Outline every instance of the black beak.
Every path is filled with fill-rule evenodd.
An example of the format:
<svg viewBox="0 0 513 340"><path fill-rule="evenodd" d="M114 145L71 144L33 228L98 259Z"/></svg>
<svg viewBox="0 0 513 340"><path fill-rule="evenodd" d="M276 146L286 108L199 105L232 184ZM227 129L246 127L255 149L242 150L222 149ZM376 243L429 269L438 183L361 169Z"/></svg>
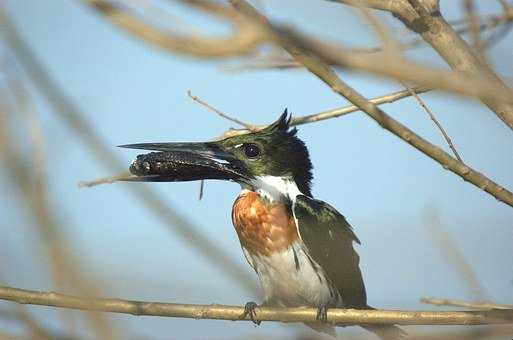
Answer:
<svg viewBox="0 0 513 340"><path fill-rule="evenodd" d="M239 160L230 152L223 149L215 142L209 142L205 143L154 143L132 144L118 146L125 148L158 151L145 154L138 155L129 168L130 172L137 176L129 181L163 182L188 181L210 179L214 179L238 181L242 181L250 179L246 168L243 163Z"/></svg>

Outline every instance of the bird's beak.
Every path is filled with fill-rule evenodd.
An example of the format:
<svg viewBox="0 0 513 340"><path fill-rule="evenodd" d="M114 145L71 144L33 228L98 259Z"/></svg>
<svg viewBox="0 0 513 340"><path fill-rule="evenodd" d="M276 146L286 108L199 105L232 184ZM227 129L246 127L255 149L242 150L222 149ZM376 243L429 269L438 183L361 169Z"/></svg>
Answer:
<svg viewBox="0 0 513 340"><path fill-rule="evenodd" d="M150 143L122 145L119 147L134 149L149 150L158 151L145 154L138 155L129 168L130 172L135 175L130 181L162 182L189 181L211 179L242 181L249 178L247 170L243 163L233 155L230 151L223 148L216 142L209 142L205 143Z"/></svg>

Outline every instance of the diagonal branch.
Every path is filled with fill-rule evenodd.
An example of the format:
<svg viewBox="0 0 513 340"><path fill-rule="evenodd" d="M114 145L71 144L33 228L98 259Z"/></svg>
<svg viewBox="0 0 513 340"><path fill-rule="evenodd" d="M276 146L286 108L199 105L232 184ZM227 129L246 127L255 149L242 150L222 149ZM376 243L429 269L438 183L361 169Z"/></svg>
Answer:
<svg viewBox="0 0 513 340"><path fill-rule="evenodd" d="M273 25L273 31L275 42L278 37L293 40L296 45L307 54L314 55L325 64L366 72L397 80L405 81L428 87L441 89L463 95L474 97L482 97L507 103L513 103L513 89L499 87L495 80L483 74L470 75L459 72L449 72L436 68L426 67L404 59L399 60L383 56L355 54L340 46L329 44L286 27Z"/></svg>
<svg viewBox="0 0 513 340"><path fill-rule="evenodd" d="M465 41L451 26L444 18L440 12L439 7L438 0L397 0L395 1L385 1L395 3L396 7L392 8L387 8L384 6L373 6L373 1L366 4L366 1L361 1L363 5L367 5L372 8L387 11L391 13L398 18L409 28L413 31L419 33L424 40L434 48L437 52L455 71L459 71L469 75L477 75L484 76L493 82L498 89L509 91L509 87L502 81L492 68L485 63L481 59ZM509 101L504 101L499 98L494 99L487 96L478 96L484 104L488 106L508 126L513 130L513 104ZM353 1L337 1L344 3L350 3Z"/></svg>
<svg viewBox="0 0 513 340"><path fill-rule="evenodd" d="M329 86L337 93L346 98L352 103L366 113L381 126L440 164L445 168L451 171L503 202L513 207L513 193L466 165L460 162L444 151L418 135L404 125L392 118L376 105L370 102L359 93L340 79L331 67L316 57L318 51L307 42L297 33L274 26L252 6L244 0L230 0L233 6L267 31L274 41L281 46L299 62Z"/></svg>
<svg viewBox="0 0 513 340"><path fill-rule="evenodd" d="M211 111L215 112L219 116L239 125L244 127L249 130L253 130L254 126L251 124L243 121L235 117L229 115L217 109L206 102L197 96L192 94L192 93L189 89L188 94L188 96L194 101L202 105Z"/></svg>
<svg viewBox="0 0 513 340"><path fill-rule="evenodd" d="M354 105L350 105L344 107L330 110L314 114L296 117L292 119L291 123L293 126L306 124L339 117L353 112L360 111L360 108ZM376 105L392 103L401 99L406 98L412 95L409 90L402 90L385 95L373 98L369 100L371 102ZM411 89L418 94L426 92L431 90L429 88L421 87L415 87Z"/></svg>
<svg viewBox="0 0 513 340"><path fill-rule="evenodd" d="M51 292L43 292L0 286L0 300L6 300L24 304L29 304L81 310L88 310L126 314L171 317L241 321L251 321L250 315L240 318L244 313L245 307L213 304L209 305L198 305L139 301L103 298L91 299ZM473 311L453 311L447 312L415 311L373 310L338 309L333 308L327 311L327 322L336 325L367 324L431 325L472 325L495 324L513 324L513 310ZM318 309L305 307L289 308L272 308L256 307L256 319L263 321L298 322L317 322Z"/></svg>
<svg viewBox="0 0 513 340"><path fill-rule="evenodd" d="M439 11L426 13L427 9L423 5L423 1L419 0L408 0L410 3L415 5L415 8L420 15L422 21L426 29L418 32L426 42L430 44L449 65L455 70L471 74L485 74L489 77L495 80L496 85L505 89L509 89L489 66L484 62L481 59L466 42L446 21ZM513 130L513 104L499 101L488 98L481 97L482 102L486 105L493 111Z"/></svg>
<svg viewBox="0 0 513 340"><path fill-rule="evenodd" d="M419 104L428 114L430 118L434 123L446 141L449 147L458 161L464 163L461 157L457 151L450 137L445 130L432 111L427 105L417 92L406 84L402 82L402 84L412 95L416 99Z"/></svg>

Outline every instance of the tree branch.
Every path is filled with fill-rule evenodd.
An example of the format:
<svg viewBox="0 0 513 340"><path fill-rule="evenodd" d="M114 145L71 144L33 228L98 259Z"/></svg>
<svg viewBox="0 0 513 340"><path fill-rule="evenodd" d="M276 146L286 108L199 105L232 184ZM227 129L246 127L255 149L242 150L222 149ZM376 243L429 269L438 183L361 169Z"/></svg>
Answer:
<svg viewBox="0 0 513 340"><path fill-rule="evenodd" d="M85 0L90 6L105 16L110 22L153 45L173 52L205 58L222 58L243 55L253 52L263 41L264 37L259 30L257 30L245 21L239 19L229 7L202 1L187 1L188 4L199 7L207 12L230 21L234 27L233 33L225 37L217 38L203 36L191 35L185 36L158 29L138 18L120 5L112 1L106 0Z"/></svg>
<svg viewBox="0 0 513 340"><path fill-rule="evenodd" d="M337 93L344 97L357 106L384 128L439 163L445 168L453 172L474 185L490 194L499 200L513 207L513 193L507 190L484 175L463 164L441 149L421 137L405 126L388 115L381 109L369 101L339 78L332 68L317 57L320 51L306 41L297 33L271 25L267 19L259 13L248 3L244 0L230 0L232 5L256 23L262 26L277 44L281 45L294 58L329 86Z"/></svg>
<svg viewBox="0 0 513 340"><path fill-rule="evenodd" d="M223 68L230 72L237 72L245 70L264 69L278 69L282 70L287 69L301 68L303 66L289 57L279 56L275 53L268 55L261 55L247 61L239 63L234 66L227 66ZM513 6L512 10L496 15L483 16L480 21L478 28L481 33L498 27L502 28L500 31L493 34L482 42L482 48L489 48L491 44L499 40L497 36L502 36L510 29L513 18ZM408 41L399 43L397 47L403 50L421 46L425 39L416 37ZM379 53L383 52L383 48L380 46L365 48L352 48L347 51L356 54L360 54ZM463 27L455 28L455 31L459 34L463 34L472 30L472 26L466 18L455 21L451 25L458 25L465 24Z"/></svg>
<svg viewBox="0 0 513 340"><path fill-rule="evenodd" d="M459 162L464 163L461 157L457 151L450 137L445 130L432 111L427 105L424 101L416 92L416 91L406 84L402 82L402 84L412 95L416 99L420 106L424 109L436 126L441 133L456 158Z"/></svg>
<svg viewBox="0 0 513 340"><path fill-rule="evenodd" d="M420 16L425 29L418 30L418 24L414 27L409 22L403 21L406 25L419 33L426 42L430 44L447 63L455 70L463 72L470 75L483 74L492 79L497 87L507 90L509 89L488 65L480 59L480 58L465 41L447 22L437 8L432 12L424 6L424 1L420 0L408 0ZM481 101L499 116L512 130L513 128L513 104L509 102L508 103L481 96Z"/></svg>
<svg viewBox="0 0 513 340"><path fill-rule="evenodd" d="M432 46L445 61L455 70L471 75L485 76L494 83L496 87L502 90L509 91L511 90L488 65L484 62L480 58L444 18L439 10L438 0L390 0L388 1L360 1L361 5L380 10L388 11L401 20L411 30L420 34L423 39ZM497 114L509 127L513 130L513 103L509 101L503 101L498 98L493 99L487 96L478 96L484 104ZM353 1L340 0L336 2L352 5Z"/></svg>
<svg viewBox="0 0 513 340"><path fill-rule="evenodd" d="M360 108L354 105L350 105L344 107L330 110L314 114L296 117L292 117L291 124L293 126L306 124L339 117L353 112L360 111ZM408 90L403 90L370 99L369 100L372 104L378 105L392 103L401 99L406 98L411 96L413 94ZM418 94L430 91L430 89L425 87L415 87L411 89Z"/></svg>
<svg viewBox="0 0 513 340"><path fill-rule="evenodd" d="M72 309L119 313L137 315L191 318L195 319L240 320L244 312L244 306L213 305L199 305L138 301L103 298L84 298L52 292L43 292L0 286L0 299L25 304L40 305ZM360 324L388 324L411 325L465 325L508 324L513 323L513 310L439 312L425 311L364 310L346 309L328 309L327 316L328 323L337 325ZM317 322L317 308L300 307L296 308L269 308L257 307L256 312L256 319L263 321L300 322ZM247 321L251 320L249 315L242 320Z"/></svg>
<svg viewBox="0 0 513 340"><path fill-rule="evenodd" d="M191 91L189 89L188 94L188 96L194 101L200 104L221 117L226 119L232 122L244 127L249 130L254 130L254 126L251 124L229 115L217 109L201 99L197 96L193 95Z"/></svg>
<svg viewBox="0 0 513 340"><path fill-rule="evenodd" d="M431 88L435 88L472 97L485 97L489 99L513 104L513 90L498 86L495 80L483 74L475 75L470 75L459 72L448 72L444 70L428 67L403 59L399 60L390 58L386 58L382 55L374 55L354 54L349 52L343 47L323 42L286 27L276 25L272 25L275 35L281 37L278 39L287 39L294 42L296 49L301 49L305 53L315 56L326 64L370 73L397 80L410 82Z"/></svg>

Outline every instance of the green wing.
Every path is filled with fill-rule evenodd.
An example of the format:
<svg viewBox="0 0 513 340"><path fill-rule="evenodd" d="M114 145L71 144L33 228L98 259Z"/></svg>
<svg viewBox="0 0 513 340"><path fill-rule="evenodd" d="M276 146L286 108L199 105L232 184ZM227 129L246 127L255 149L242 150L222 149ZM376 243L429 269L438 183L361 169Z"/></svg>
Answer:
<svg viewBox="0 0 513 340"><path fill-rule="evenodd" d="M298 195L294 204L294 213L297 220L299 233L312 259L321 266L332 283L337 289L342 298L345 307L352 308L367 308L366 293L364 284L359 266L359 257L353 247L353 242L360 243L344 216L328 204L322 201L313 199L303 195Z"/></svg>

